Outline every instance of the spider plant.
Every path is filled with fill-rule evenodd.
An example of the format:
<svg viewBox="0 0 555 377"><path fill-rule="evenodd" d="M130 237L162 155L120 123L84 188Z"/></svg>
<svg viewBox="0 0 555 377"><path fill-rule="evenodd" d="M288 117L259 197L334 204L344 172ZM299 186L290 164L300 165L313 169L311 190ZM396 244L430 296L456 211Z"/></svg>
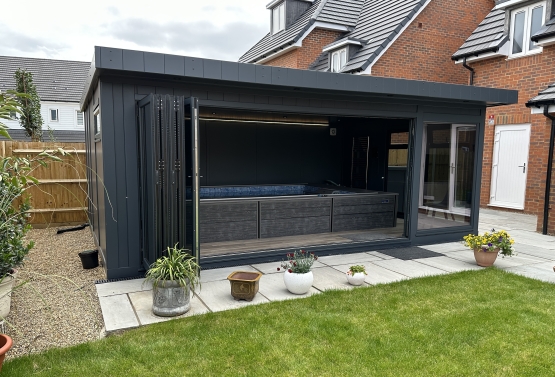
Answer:
<svg viewBox="0 0 555 377"><path fill-rule="evenodd" d="M178 249L177 244L172 248L168 246L166 255L156 260L150 267L145 276L145 281L151 281L154 287L165 287L166 282L170 281L174 281L183 287L189 286L194 291L196 286L200 284L198 278L200 267L186 249Z"/></svg>

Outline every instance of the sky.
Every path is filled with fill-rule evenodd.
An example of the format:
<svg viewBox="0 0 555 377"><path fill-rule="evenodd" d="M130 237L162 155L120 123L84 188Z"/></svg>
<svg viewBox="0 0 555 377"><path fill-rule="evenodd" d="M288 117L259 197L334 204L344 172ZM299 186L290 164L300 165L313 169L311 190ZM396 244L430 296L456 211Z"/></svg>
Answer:
<svg viewBox="0 0 555 377"><path fill-rule="evenodd" d="M92 1L30 0L25 2L15 0L12 12L0 12L0 55L85 61L91 61L95 46L102 46L235 61L269 31L270 14L266 7L269 0L168 0L164 1L156 0L96 0Z"/></svg>

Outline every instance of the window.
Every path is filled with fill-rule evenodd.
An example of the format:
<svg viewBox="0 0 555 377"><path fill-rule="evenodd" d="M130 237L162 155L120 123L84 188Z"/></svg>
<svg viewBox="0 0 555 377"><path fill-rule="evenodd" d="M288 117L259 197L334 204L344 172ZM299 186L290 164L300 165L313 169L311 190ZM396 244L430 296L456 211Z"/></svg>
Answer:
<svg viewBox="0 0 555 377"><path fill-rule="evenodd" d="M94 112L94 129L95 141L100 141L101 139L101 127L100 110L98 107Z"/></svg>
<svg viewBox="0 0 555 377"><path fill-rule="evenodd" d="M285 1L279 5L273 8L272 11L272 34L276 34L280 31L285 29Z"/></svg>
<svg viewBox="0 0 555 377"><path fill-rule="evenodd" d="M16 120L18 119L17 114L15 111L11 111L9 115L11 120Z"/></svg>
<svg viewBox="0 0 555 377"><path fill-rule="evenodd" d="M59 121L59 116L58 109L50 109L50 121L55 122Z"/></svg>
<svg viewBox="0 0 555 377"><path fill-rule="evenodd" d="M339 72L343 69L346 64L347 49L345 48L343 49L342 49L332 53L331 58L331 71L334 72Z"/></svg>
<svg viewBox="0 0 555 377"><path fill-rule="evenodd" d="M534 52L540 52L542 49L530 40L531 36L537 32L543 26L545 15L545 3L538 3L532 5L514 10L511 16L511 56L519 56Z"/></svg>
<svg viewBox="0 0 555 377"><path fill-rule="evenodd" d="M77 126L84 126L84 116L82 112L78 111L76 111L76 114Z"/></svg>

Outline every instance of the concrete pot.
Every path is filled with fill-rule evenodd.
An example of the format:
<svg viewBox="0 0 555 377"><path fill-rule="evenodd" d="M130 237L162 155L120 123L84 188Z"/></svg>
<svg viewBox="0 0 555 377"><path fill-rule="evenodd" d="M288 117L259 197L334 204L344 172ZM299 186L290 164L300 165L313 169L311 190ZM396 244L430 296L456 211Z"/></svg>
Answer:
<svg viewBox="0 0 555 377"><path fill-rule="evenodd" d="M174 281L161 281L157 287L153 287L153 314L160 316L167 317L178 316L183 314L190 310L190 293L189 284L184 287L180 286L178 282Z"/></svg>
<svg viewBox="0 0 555 377"><path fill-rule="evenodd" d="M5 354L10 350L13 344L12 338L7 335L3 334L0 334L0 372L5 358Z"/></svg>
<svg viewBox="0 0 555 377"><path fill-rule="evenodd" d="M287 288L291 293L299 295L306 294L310 289L312 285L313 281L313 275L312 271L303 274L297 273L290 273L289 271L285 271L284 276L284 282Z"/></svg>
<svg viewBox="0 0 555 377"><path fill-rule="evenodd" d="M260 272L242 271L235 271L229 275L227 279L230 281L231 289L231 294L235 300L241 300L252 301L259 289L259 281L262 275Z"/></svg>
<svg viewBox="0 0 555 377"><path fill-rule="evenodd" d="M366 275L364 273L360 272L350 275L352 274L347 273L347 279L349 283L350 284L354 286L359 286L363 284L365 280Z"/></svg>
<svg viewBox="0 0 555 377"><path fill-rule="evenodd" d="M0 321L6 318L10 312L11 304L11 296L13 287L17 272L13 272L11 276L9 275L5 277L0 285Z"/></svg>
<svg viewBox="0 0 555 377"><path fill-rule="evenodd" d="M492 266L497 258L499 250L498 248L491 252L487 251L485 252L478 248L474 250L474 254L477 265L484 267L488 267Z"/></svg>

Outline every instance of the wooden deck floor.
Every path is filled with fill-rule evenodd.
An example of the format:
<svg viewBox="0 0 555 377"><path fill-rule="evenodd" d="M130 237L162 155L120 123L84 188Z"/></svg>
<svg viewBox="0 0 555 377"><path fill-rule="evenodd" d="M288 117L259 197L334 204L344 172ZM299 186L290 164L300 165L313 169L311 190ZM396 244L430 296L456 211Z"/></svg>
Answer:
<svg viewBox="0 0 555 377"><path fill-rule="evenodd" d="M296 248L321 245L341 244L365 241L370 241L403 237L403 220L399 219L396 227L384 228L359 231L352 231L328 233L260 239L233 241L226 242L204 243L201 244L201 253L202 257L231 254L239 254L249 252L273 250Z"/></svg>

